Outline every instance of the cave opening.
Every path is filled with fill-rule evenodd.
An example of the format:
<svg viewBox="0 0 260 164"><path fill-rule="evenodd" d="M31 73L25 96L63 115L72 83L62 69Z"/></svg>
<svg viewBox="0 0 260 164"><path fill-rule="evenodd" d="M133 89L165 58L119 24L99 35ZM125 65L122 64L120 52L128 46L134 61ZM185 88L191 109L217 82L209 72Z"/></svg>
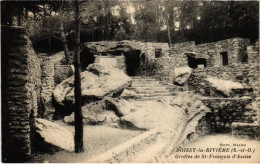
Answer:
<svg viewBox="0 0 260 164"><path fill-rule="evenodd" d="M204 65L202 66L207 67L206 60L205 58L196 58L194 54L190 55L187 55L188 61L188 66L191 68L198 68L198 65Z"/></svg>
<svg viewBox="0 0 260 164"><path fill-rule="evenodd" d="M135 50L137 51L129 51L124 53L125 57L126 71L126 73L130 76L137 76L140 71L140 50Z"/></svg>

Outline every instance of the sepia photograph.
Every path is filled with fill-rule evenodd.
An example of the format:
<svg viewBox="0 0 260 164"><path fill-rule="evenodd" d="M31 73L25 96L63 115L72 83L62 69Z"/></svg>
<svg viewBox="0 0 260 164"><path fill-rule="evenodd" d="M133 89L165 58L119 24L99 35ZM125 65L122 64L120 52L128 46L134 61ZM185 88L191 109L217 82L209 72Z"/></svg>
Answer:
<svg viewBox="0 0 260 164"><path fill-rule="evenodd" d="M17 0L1 0L1 31L1 89L1 163L260 163L260 75L259 40L259 1L232 1L149 0Z"/></svg>

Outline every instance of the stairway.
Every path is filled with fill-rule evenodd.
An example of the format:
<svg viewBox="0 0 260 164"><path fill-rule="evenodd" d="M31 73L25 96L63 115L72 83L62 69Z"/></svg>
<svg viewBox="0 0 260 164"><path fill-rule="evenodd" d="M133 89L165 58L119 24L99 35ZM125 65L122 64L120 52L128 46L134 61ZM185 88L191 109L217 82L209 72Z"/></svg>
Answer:
<svg viewBox="0 0 260 164"><path fill-rule="evenodd" d="M231 124L232 130L232 135L234 136L238 136L244 138L255 139L259 140L260 138L260 125L258 121L259 117L258 112L259 108L255 105L258 105L255 103L251 103L252 105L246 110L249 110L249 112L245 112L244 115L252 117L252 121L254 122L247 122L246 120L238 122L234 122Z"/></svg>
<svg viewBox="0 0 260 164"><path fill-rule="evenodd" d="M133 81L132 84L126 89L131 90L132 90L136 92L139 98L139 99L136 100L148 100L159 99L165 96L172 96L176 95L178 91L180 91L185 90L181 87L178 87L170 84L164 83L155 79L151 77L144 77L138 76L134 76L132 77Z"/></svg>

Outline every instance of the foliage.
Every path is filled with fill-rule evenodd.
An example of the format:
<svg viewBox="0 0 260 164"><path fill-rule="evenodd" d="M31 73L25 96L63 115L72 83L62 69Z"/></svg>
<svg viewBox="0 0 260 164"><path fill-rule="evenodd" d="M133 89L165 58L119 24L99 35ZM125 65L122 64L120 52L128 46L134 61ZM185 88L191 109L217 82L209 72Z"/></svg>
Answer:
<svg viewBox="0 0 260 164"><path fill-rule="evenodd" d="M259 2L255 1L148 1L107 1L89 1L81 3L80 20L81 25L80 30L82 43L90 41L111 40L123 40L128 39L133 40L146 41L176 43L186 41L193 40L197 43L211 42L234 37L250 38L253 43L258 38L259 6ZM47 47L62 47L62 43L59 39L61 34L60 24L62 20L64 24L64 30L68 45L72 50L73 44L72 40L73 22L73 4L68 1L64 1L62 9L61 6L62 1L55 1L51 2L47 1L45 3L31 2L23 7L31 13L25 20L25 24L35 47L41 47L43 42L47 43ZM15 11L14 7L17 6L16 2L12 2L13 5L2 3L3 11L10 10ZM10 12L10 14L3 13L2 19L6 22L10 17L15 18L15 12Z"/></svg>

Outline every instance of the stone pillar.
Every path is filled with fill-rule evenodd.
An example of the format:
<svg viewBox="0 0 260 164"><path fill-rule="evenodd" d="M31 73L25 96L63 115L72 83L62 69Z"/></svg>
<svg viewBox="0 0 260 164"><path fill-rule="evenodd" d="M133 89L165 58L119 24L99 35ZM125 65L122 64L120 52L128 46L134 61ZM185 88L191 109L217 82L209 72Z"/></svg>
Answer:
<svg viewBox="0 0 260 164"><path fill-rule="evenodd" d="M23 162L31 153L31 130L34 117L37 113L38 104L37 103L38 92L40 83L40 61L34 51L25 29L21 27L7 26L2 26L2 97L2 140L2 152L3 162Z"/></svg>
<svg viewBox="0 0 260 164"><path fill-rule="evenodd" d="M54 87L55 86L54 79L54 64L50 58L48 57L43 57L42 60L42 70L41 85L42 83L41 90L41 102L42 108L40 112L41 112L41 117L46 117L44 118L52 119L52 115L54 114L55 110L52 106L52 99Z"/></svg>

